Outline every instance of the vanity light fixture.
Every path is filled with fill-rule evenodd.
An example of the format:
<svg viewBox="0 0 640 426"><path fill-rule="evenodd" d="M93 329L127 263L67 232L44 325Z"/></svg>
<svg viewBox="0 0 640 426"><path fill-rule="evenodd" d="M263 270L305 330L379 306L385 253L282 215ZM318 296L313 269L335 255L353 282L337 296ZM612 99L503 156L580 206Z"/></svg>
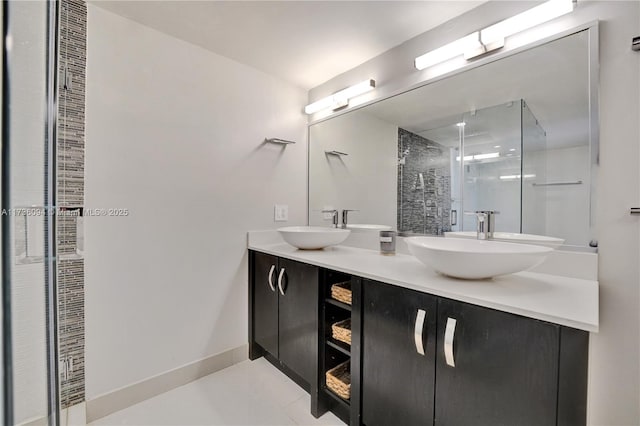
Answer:
<svg viewBox="0 0 640 426"><path fill-rule="evenodd" d="M475 32L453 42L452 42L418 57L415 60L415 68L422 70L438 63L443 62L467 52L478 48L481 46L480 41L480 36L479 32Z"/></svg>
<svg viewBox="0 0 640 426"><path fill-rule="evenodd" d="M535 7L483 29L472 33L455 41L415 58L415 68L421 70L461 55L467 60L504 47L505 39L510 36L528 29L573 11L576 0L550 0Z"/></svg>
<svg viewBox="0 0 640 426"><path fill-rule="evenodd" d="M500 156L501 155L497 152L495 153L491 153L474 155L474 160L480 160L485 159L496 158Z"/></svg>
<svg viewBox="0 0 640 426"><path fill-rule="evenodd" d="M306 114L313 114L322 110L331 108L332 110L336 110L348 106L349 102L349 99L360 95L374 89L375 87L375 80L369 79L349 87L317 101L306 106L304 110Z"/></svg>
<svg viewBox="0 0 640 426"><path fill-rule="evenodd" d="M573 11L574 7L574 0L550 0L535 7L484 29L480 31L481 35L480 37L483 44L490 43L497 40L503 40L508 37Z"/></svg>
<svg viewBox="0 0 640 426"><path fill-rule="evenodd" d="M503 175L499 176L499 179L504 180L509 180L520 179L521 177L521 175ZM532 178L534 178L537 176L534 174L526 174L523 176L522 177L526 179Z"/></svg>
<svg viewBox="0 0 640 426"><path fill-rule="evenodd" d="M464 156L463 160L466 161L476 160L480 160L500 157L500 153L496 152L495 153L479 154ZM460 161L460 156L456 156L456 161Z"/></svg>

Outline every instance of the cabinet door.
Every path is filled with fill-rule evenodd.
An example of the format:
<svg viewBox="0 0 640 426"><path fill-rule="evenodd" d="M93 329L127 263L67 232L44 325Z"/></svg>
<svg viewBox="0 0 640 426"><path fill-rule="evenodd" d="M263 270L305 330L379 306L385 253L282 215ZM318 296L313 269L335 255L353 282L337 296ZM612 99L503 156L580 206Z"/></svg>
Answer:
<svg viewBox="0 0 640 426"><path fill-rule="evenodd" d="M253 298L253 329L254 341L273 356L278 357L278 295L276 284L278 269L278 261L277 257L261 253L254 252L254 259Z"/></svg>
<svg viewBox="0 0 640 426"><path fill-rule="evenodd" d="M363 279L362 360L362 415L363 423L369 426L378 425L432 425L434 409L434 387L436 332L436 298L425 294Z"/></svg>
<svg viewBox="0 0 640 426"><path fill-rule="evenodd" d="M436 425L464 426L469 425L513 426L520 425L556 425L559 342L559 327L551 324L506 313L445 299L438 299L438 339L436 377L435 420Z"/></svg>
<svg viewBox="0 0 640 426"><path fill-rule="evenodd" d="M319 297L318 293L319 281L318 267L284 259L280 259L278 275L283 274L279 282L280 286L279 309L279 360L310 384L314 376L318 339L317 335L318 325L318 311Z"/></svg>

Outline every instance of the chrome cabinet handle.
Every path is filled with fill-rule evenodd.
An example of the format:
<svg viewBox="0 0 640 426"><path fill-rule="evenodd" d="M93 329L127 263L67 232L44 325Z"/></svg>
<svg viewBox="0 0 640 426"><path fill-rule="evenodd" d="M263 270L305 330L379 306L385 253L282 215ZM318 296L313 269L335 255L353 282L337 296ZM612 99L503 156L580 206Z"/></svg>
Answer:
<svg viewBox="0 0 640 426"><path fill-rule="evenodd" d="M426 315L426 311L423 310L418 308L414 328L414 340L416 349L419 354L423 356L425 355L424 349L423 336L423 331Z"/></svg>
<svg viewBox="0 0 640 426"><path fill-rule="evenodd" d="M275 265L272 265L269 272L268 277L268 282L271 289L274 293L276 290L272 280L273 273L275 269Z"/></svg>
<svg viewBox="0 0 640 426"><path fill-rule="evenodd" d="M444 353L446 362L450 367L455 367L454 350L454 340L456 323L456 319L451 318L447 318L444 340Z"/></svg>
<svg viewBox="0 0 640 426"><path fill-rule="evenodd" d="M282 279L285 272L285 270L283 267L280 271L278 278L278 287L281 294L283 297L285 294L282 285Z"/></svg>

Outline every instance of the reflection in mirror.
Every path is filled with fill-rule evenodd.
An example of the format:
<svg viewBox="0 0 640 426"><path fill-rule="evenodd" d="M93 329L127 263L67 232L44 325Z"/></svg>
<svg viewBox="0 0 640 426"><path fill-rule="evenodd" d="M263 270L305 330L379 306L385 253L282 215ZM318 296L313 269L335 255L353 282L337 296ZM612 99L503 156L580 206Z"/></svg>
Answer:
<svg viewBox="0 0 640 426"><path fill-rule="evenodd" d="M331 217L321 210L344 209L358 209L348 215L350 224L369 224L386 225L396 229L396 184L397 166L395 158L398 133L398 127L379 119L363 110L359 110L334 118L324 123L310 127L309 162L310 177L309 182L310 205L309 210L309 225L331 225ZM333 155L328 153L335 150L349 155Z"/></svg>
<svg viewBox="0 0 640 426"><path fill-rule="evenodd" d="M593 237L591 210L595 149L590 116L592 97L591 80L594 52L590 50L589 29L552 41L312 125L309 130L309 224L314 225L331 224L321 211L325 209L358 209L348 215L350 223L387 225L406 233L440 235L449 231L475 231L477 217L465 213L481 210L499 211L495 219L496 231L553 236L564 239L567 246L588 246ZM342 151L348 156L327 155L327 151Z"/></svg>
<svg viewBox="0 0 640 426"><path fill-rule="evenodd" d="M521 203L522 175L527 181L535 177L544 179L543 173L537 165L526 174L522 173L523 157L521 148L525 126L524 116L530 113L524 101L518 100L501 105L464 113L438 121L438 127L432 128L428 122L423 130L415 129L413 133L400 128L399 148L402 152L413 151L415 155L408 155L399 167L399 181L398 226L400 231L438 235L448 231L475 230L476 222L475 214L462 214L483 210L491 210L499 212L495 219L496 229L506 232L522 232L521 221ZM544 222L544 216L539 216L528 226L538 233L546 231L538 222ZM534 117L533 124L543 136L542 143L544 150L544 132L536 125ZM415 185L407 185L415 177ZM427 184L423 186L423 175L427 180Z"/></svg>

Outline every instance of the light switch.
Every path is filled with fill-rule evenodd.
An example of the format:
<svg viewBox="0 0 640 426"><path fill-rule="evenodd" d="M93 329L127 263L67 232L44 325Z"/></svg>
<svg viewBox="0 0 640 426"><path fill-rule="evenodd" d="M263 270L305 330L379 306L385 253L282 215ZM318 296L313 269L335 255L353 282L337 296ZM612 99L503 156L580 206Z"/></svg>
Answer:
<svg viewBox="0 0 640 426"><path fill-rule="evenodd" d="M279 222L283 222L288 221L288 205L275 205L274 208L274 221Z"/></svg>

